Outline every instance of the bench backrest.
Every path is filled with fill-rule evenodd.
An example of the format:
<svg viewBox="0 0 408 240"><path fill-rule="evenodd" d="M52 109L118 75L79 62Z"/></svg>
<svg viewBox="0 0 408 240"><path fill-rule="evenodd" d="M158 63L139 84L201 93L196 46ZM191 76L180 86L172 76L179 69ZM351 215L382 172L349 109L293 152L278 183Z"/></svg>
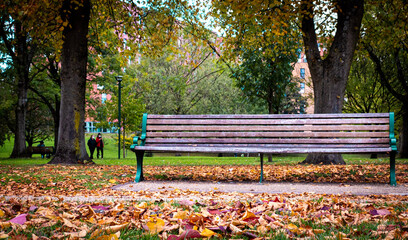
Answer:
<svg viewBox="0 0 408 240"><path fill-rule="evenodd" d="M28 152L32 154L36 154L43 153L47 154L55 152L54 151L54 147L42 147L36 146L38 147L28 147Z"/></svg>
<svg viewBox="0 0 408 240"><path fill-rule="evenodd" d="M264 115L153 115L147 114L143 115L142 139L146 136L144 144L150 146L174 146L215 147L219 146L244 147L286 147L323 148L331 147L350 148L381 148L390 147L390 139L394 139L394 113L369 113L367 114L300 114L296 115L288 114Z"/></svg>

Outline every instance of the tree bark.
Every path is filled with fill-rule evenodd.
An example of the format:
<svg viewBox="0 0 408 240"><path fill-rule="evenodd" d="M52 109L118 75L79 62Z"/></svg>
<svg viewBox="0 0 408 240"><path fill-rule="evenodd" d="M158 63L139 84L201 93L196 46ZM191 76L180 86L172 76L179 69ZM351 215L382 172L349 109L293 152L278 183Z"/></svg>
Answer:
<svg viewBox="0 0 408 240"><path fill-rule="evenodd" d="M15 52L9 49L10 55L12 56L13 62L16 72L17 98L18 96L17 105L15 111L16 120L15 127L15 131L14 146L10 158L23 158L30 157L30 154L27 153L25 136L27 104L27 95L29 83L29 72L33 54L34 48L33 46L29 46L28 42L27 34L23 28L22 24L16 20L14 24L15 32L16 45L15 46Z"/></svg>
<svg viewBox="0 0 408 240"><path fill-rule="evenodd" d="M85 118L85 99L88 47L87 38L90 14L90 0L83 0L80 4L74 3L77 1L65 0L61 9L62 19L69 22L68 26L63 30L63 43L61 61L61 94L60 117L58 140L58 144L54 158L48 163L53 164L73 164L82 163L86 160L90 160L86 151L84 122Z"/></svg>
<svg viewBox="0 0 408 240"><path fill-rule="evenodd" d="M302 1L302 7L303 13L302 26L303 38L305 46L305 51L307 58L313 84L314 96L314 113L341 113L343 104L346 85L354 53L358 39L364 10L364 0L351 0L349 1L338 1L336 6L338 15L337 21L336 32L333 42L325 59L321 57L313 19L313 1ZM319 164L345 164L341 154L309 154L302 163Z"/></svg>
<svg viewBox="0 0 408 240"><path fill-rule="evenodd" d="M408 150L407 146L408 142L408 110L405 105L403 105L402 116L402 126L399 137L399 144L398 149L399 153L399 157L404 158L408 158Z"/></svg>

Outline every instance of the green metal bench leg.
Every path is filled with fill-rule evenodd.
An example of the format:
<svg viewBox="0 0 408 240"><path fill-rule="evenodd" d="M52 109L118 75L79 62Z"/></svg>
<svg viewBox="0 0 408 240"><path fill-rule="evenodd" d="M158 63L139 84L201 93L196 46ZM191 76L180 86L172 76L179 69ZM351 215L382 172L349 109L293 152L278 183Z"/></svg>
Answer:
<svg viewBox="0 0 408 240"><path fill-rule="evenodd" d="M395 161L396 153L395 151L391 151L390 156L390 183L392 186L396 186L397 184L396 180L395 165Z"/></svg>
<svg viewBox="0 0 408 240"><path fill-rule="evenodd" d="M260 179L260 183L262 183L263 177L263 155L261 152L260 156L261 170Z"/></svg>
<svg viewBox="0 0 408 240"><path fill-rule="evenodd" d="M144 180L143 173L143 161L144 151L136 151L137 165L137 171L136 175L135 182L138 182L137 183Z"/></svg>

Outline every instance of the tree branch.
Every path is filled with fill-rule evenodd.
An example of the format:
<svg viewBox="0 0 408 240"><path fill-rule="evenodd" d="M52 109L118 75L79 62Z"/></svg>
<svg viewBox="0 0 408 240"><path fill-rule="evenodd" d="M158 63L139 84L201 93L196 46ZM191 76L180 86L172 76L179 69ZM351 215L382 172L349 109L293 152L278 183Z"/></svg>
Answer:
<svg viewBox="0 0 408 240"><path fill-rule="evenodd" d="M403 87L406 93L408 93L408 88L407 84L403 71L399 57L399 55L400 49L398 48L395 53L395 60L397 68L397 77L399 81Z"/></svg>
<svg viewBox="0 0 408 240"><path fill-rule="evenodd" d="M398 92L392 87L383 70L382 71L381 63L380 59L378 57L374 52L371 46L367 44L363 45L369 54L370 58L374 63L376 67L376 71L378 72L380 79L382 85L387 88L387 90L399 100L402 102L404 102L404 96Z"/></svg>

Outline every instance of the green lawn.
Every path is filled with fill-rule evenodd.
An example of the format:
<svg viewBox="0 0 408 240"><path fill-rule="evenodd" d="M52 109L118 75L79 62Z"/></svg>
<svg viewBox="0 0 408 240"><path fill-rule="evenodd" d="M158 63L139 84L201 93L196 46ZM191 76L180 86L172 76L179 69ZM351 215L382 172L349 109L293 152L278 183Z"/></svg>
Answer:
<svg viewBox="0 0 408 240"><path fill-rule="evenodd" d="M153 157L144 157L144 165L150 165L154 166L163 165L259 165L259 157L253 156L240 155L237 157L230 156L222 157L207 155L187 154L183 154L183 156L175 156L171 154L154 154ZM126 152L126 156L124 159L121 151L121 159L118 159L118 146L114 139L115 134L104 134L105 145L104 152L104 159L93 159L97 164L106 165L136 165L136 161L135 154L127 148ZM13 165L27 165L46 164L50 159L41 159L41 155L37 154L30 159L8 159L13 149L13 140L7 142L4 146L0 147L0 164ZM376 159L370 159L368 155L357 155L343 155L344 158L347 164L389 164L389 156L380 156ZM306 155L302 154L297 155L293 154L288 156L280 155L273 155L273 163L268 163L265 158L265 164L286 165L290 165L297 164L305 159ZM397 164L408 164L408 159L397 159ZM50 141L45 141L45 146L52 146L54 142ZM89 139L90 134L87 134L85 139ZM96 157L96 150L93 156Z"/></svg>

